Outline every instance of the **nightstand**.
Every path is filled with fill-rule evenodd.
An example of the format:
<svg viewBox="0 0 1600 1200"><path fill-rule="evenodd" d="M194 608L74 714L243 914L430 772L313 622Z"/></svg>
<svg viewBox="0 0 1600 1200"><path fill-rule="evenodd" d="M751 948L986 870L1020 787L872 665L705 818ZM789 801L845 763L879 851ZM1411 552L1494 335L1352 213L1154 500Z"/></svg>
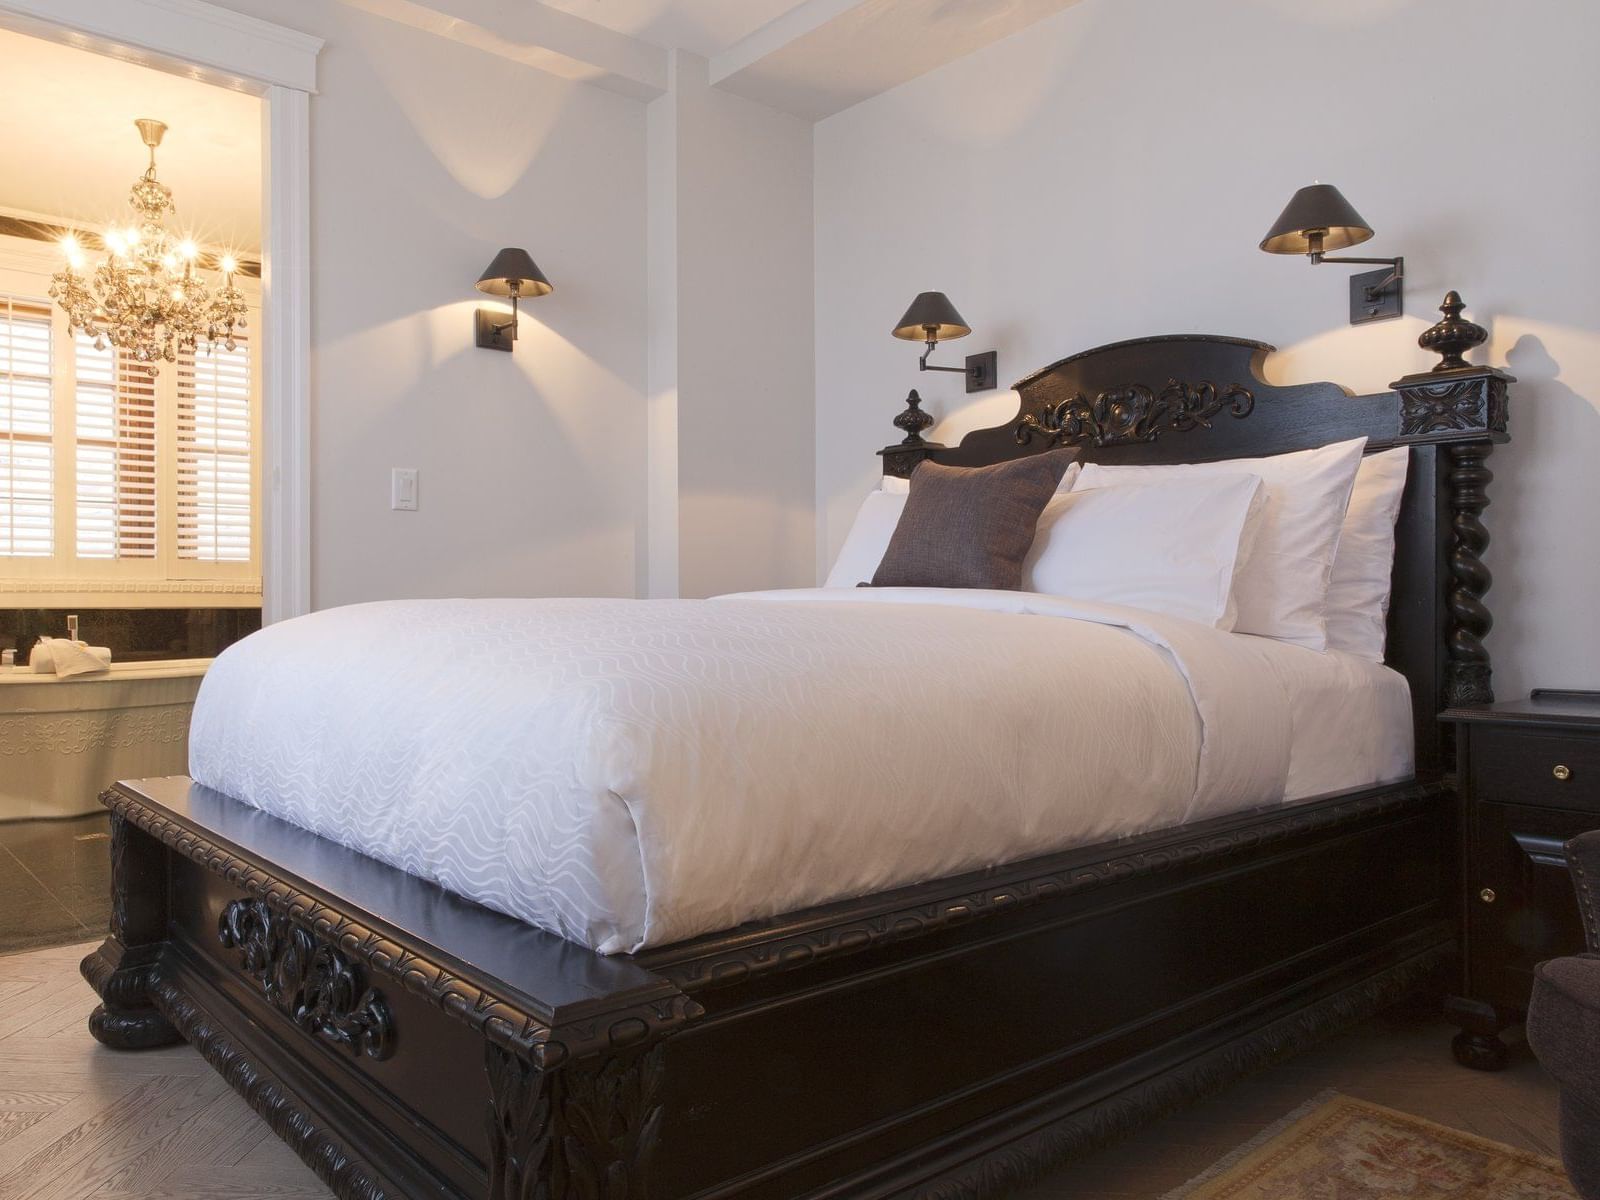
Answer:
<svg viewBox="0 0 1600 1200"><path fill-rule="evenodd" d="M1526 700L1447 710L1440 718L1457 725L1457 768L1462 801L1462 890L1464 907L1461 992L1447 1001L1447 1012L1463 1031L1452 1042L1456 1060L1468 1067L1494 1071L1505 1064L1506 1047L1497 1035L1524 1014L1531 991L1534 965L1544 959L1583 951L1584 938L1563 848L1566 839L1600 826L1600 692L1537 690Z"/></svg>

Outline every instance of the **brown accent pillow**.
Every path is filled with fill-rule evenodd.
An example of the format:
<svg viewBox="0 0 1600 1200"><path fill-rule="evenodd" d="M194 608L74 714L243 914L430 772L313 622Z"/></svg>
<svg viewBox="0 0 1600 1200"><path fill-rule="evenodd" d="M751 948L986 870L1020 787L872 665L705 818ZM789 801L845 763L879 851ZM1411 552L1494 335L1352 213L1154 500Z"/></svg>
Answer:
<svg viewBox="0 0 1600 1200"><path fill-rule="evenodd" d="M1020 587L1023 563L1034 539L1039 517L1078 452L1069 448L979 468L959 468L925 461L912 473L908 500L872 581L873 587L929 587L1015 590Z"/></svg>

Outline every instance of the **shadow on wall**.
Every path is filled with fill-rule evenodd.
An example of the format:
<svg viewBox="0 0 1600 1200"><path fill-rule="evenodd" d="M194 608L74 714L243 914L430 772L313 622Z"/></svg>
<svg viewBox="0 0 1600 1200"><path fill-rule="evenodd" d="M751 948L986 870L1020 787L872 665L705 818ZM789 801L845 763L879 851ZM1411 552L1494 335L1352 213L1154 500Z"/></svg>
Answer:
<svg viewBox="0 0 1600 1200"><path fill-rule="evenodd" d="M1528 678L1497 671L1496 694L1507 700L1538 686L1592 687L1600 676L1600 633L1585 613L1566 609L1587 609L1588 599L1517 569L1517 564L1563 556L1591 573L1600 567L1600 554L1587 531L1600 507L1600 474L1562 459L1562 449L1600 446L1600 406L1561 380L1563 370L1540 336L1523 332L1506 353L1506 367L1517 380L1511 390L1511 442L1495 451L1488 464L1496 473L1486 520L1491 536L1487 560L1496 577L1487 599L1497 621L1489 645L1497 664L1527 664ZM1590 631L1588 637L1570 640L1553 658L1542 627L1547 623L1557 628L1570 626ZM1513 543L1510 530L1520 531Z"/></svg>

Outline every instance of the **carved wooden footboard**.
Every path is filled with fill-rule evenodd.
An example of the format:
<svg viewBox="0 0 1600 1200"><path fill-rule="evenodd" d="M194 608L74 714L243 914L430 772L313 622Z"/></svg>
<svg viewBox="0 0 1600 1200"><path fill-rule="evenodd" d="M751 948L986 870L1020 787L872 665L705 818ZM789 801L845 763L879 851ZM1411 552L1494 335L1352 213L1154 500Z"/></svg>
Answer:
<svg viewBox="0 0 1600 1200"><path fill-rule="evenodd" d="M1452 820L1443 785L1421 783L1254 813L813 910L634 957L602 958L178 778L120 784L104 797L114 816L116 915L112 935L83 965L104 1002L91 1023L98 1039L122 1049L189 1040L341 1197L627 1197L881 1195L927 1186L942 1195L985 1195L1077 1150L1116 1135L1379 1006L1430 973L1453 947L1442 851ZM1291 895L1320 897L1316 914L1283 908Z"/></svg>

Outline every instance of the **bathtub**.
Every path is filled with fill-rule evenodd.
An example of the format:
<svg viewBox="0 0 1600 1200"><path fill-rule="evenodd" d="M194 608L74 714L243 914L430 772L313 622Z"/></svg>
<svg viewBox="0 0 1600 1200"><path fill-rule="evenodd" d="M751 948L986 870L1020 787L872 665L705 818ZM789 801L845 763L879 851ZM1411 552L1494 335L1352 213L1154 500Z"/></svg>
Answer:
<svg viewBox="0 0 1600 1200"><path fill-rule="evenodd" d="M117 779L186 774L188 729L194 698L211 659L184 659L113 665L109 673L65 679L24 670L0 670L0 821L71 816L98 811L97 794Z"/></svg>

